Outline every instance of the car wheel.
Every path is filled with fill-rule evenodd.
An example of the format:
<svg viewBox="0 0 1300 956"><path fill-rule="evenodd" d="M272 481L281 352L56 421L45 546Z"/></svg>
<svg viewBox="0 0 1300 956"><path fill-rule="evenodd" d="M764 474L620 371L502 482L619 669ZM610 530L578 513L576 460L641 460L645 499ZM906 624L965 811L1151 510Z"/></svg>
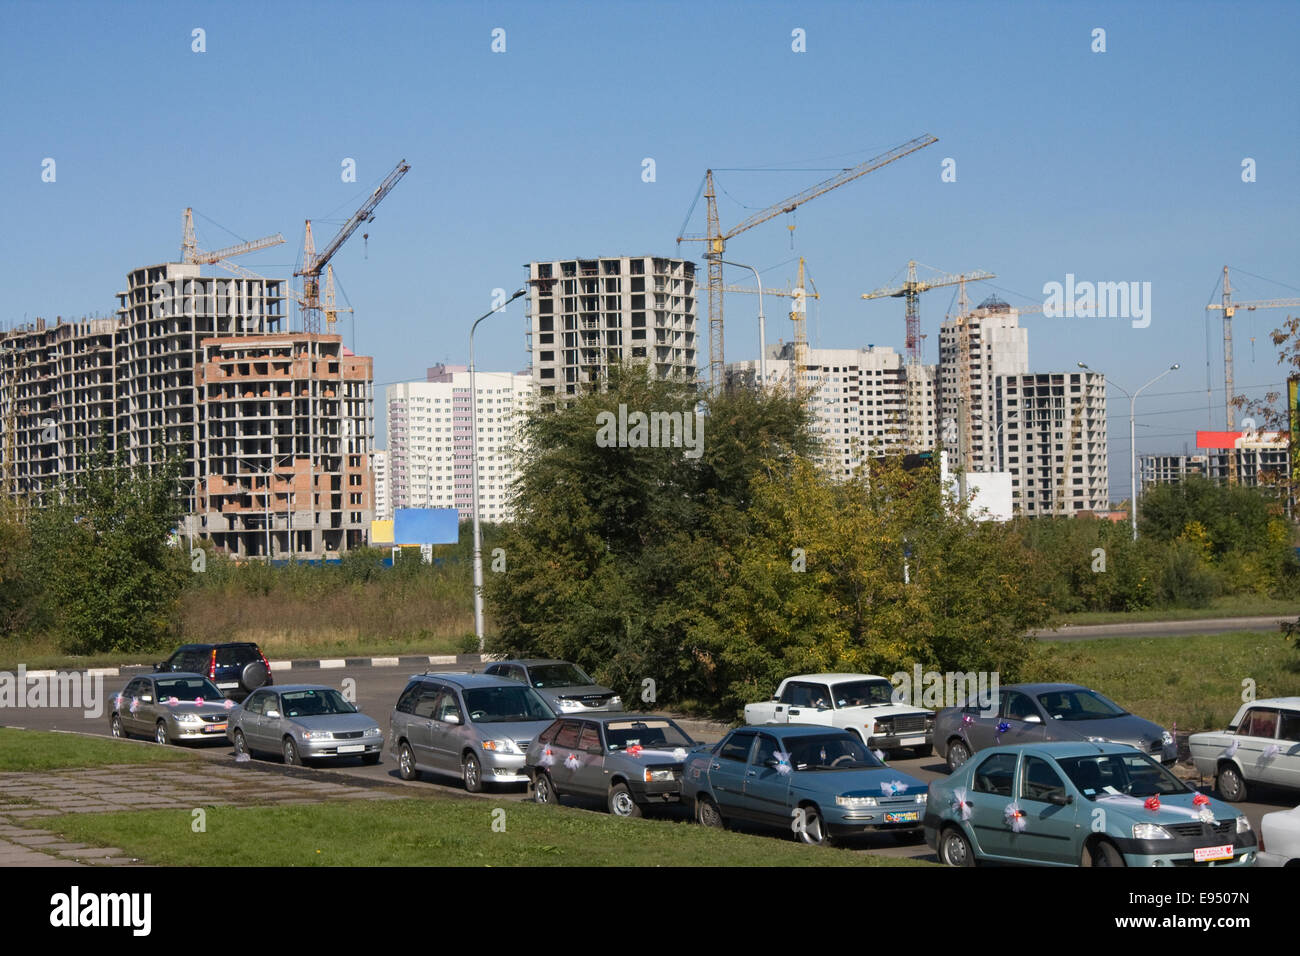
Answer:
<svg viewBox="0 0 1300 956"><path fill-rule="evenodd" d="M912 753L914 757L921 758L927 757L932 754L933 748L931 744L926 744L924 745L912 748Z"/></svg>
<svg viewBox="0 0 1300 956"><path fill-rule="evenodd" d="M1236 766L1230 763L1226 763L1220 767L1216 780L1216 787L1221 797L1227 802L1239 802L1245 799L1247 790L1245 782Z"/></svg>
<svg viewBox="0 0 1300 956"><path fill-rule="evenodd" d="M634 800L631 793L626 784L622 783L616 783L610 789L607 802L609 811L612 815L625 818L635 818L643 816L641 808Z"/></svg>
<svg viewBox="0 0 1300 956"><path fill-rule="evenodd" d="M268 675L266 667L259 661L248 663L242 670L240 678L240 685L246 693L250 693L266 683Z"/></svg>
<svg viewBox="0 0 1300 956"><path fill-rule="evenodd" d="M283 761L286 765L293 766L301 766L303 763L302 758L291 736L286 736L283 740L282 751Z"/></svg>
<svg viewBox="0 0 1300 956"><path fill-rule="evenodd" d="M940 861L948 865L958 867L973 867L976 861L973 851L969 842L962 831L956 826L950 826L943 831L940 837L939 848L939 855Z"/></svg>
<svg viewBox="0 0 1300 956"><path fill-rule="evenodd" d="M420 771L416 768L412 750L408 743L404 742L399 747L398 770L401 780L412 781L420 778Z"/></svg>
<svg viewBox="0 0 1300 956"><path fill-rule="evenodd" d="M971 752L967 744L961 740L952 740L948 746L946 759L949 772L954 772L964 764L971 757Z"/></svg>
<svg viewBox="0 0 1300 956"><path fill-rule="evenodd" d="M696 817L698 822L706 827L717 828L725 828L726 822L713 800L705 795L696 799Z"/></svg>
<svg viewBox="0 0 1300 956"><path fill-rule="evenodd" d="M483 782L480 764L477 757L471 753L466 753L462 762L462 770L466 791L473 793L479 793L483 791Z"/></svg>
<svg viewBox="0 0 1300 956"><path fill-rule="evenodd" d="M237 755L251 756L247 746L246 740L242 730L236 729L233 735L233 741L235 753Z"/></svg>
<svg viewBox="0 0 1300 956"><path fill-rule="evenodd" d="M558 803L558 797L551 779L547 773L539 771L534 781L535 803L553 805Z"/></svg>
<svg viewBox="0 0 1300 956"><path fill-rule="evenodd" d="M126 733L119 714L113 714L111 720L110 725L111 735L116 738L126 738Z"/></svg>
<svg viewBox="0 0 1300 956"><path fill-rule="evenodd" d="M1116 845L1108 840L1099 840L1084 849L1081 865L1093 867L1123 867L1127 865L1125 859Z"/></svg>
<svg viewBox="0 0 1300 956"><path fill-rule="evenodd" d="M814 806L806 806L802 808L804 812L803 827L797 831L799 838L809 845L820 846L828 846L832 845L832 839L821 816L818 808Z"/></svg>
<svg viewBox="0 0 1300 956"><path fill-rule="evenodd" d="M156 722L154 739L157 744L166 745L170 742L168 735L165 721L161 720Z"/></svg>
<svg viewBox="0 0 1300 956"><path fill-rule="evenodd" d="M381 757L381 753L373 753L371 754L366 754L362 756L362 762L366 765L377 765L380 761Z"/></svg>

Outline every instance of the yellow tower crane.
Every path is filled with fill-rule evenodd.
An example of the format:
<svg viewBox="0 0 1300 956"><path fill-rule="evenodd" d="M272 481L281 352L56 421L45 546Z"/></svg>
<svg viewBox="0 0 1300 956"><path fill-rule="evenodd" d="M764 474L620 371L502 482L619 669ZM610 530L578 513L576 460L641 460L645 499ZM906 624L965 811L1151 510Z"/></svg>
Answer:
<svg viewBox="0 0 1300 956"><path fill-rule="evenodd" d="M706 247L704 258L708 265L709 363L709 386L712 393L721 387L724 369L723 302L724 287L722 270L726 241L781 214L788 213L815 198L938 141L936 137L926 134L913 139L863 163L843 170L826 180L753 214L737 225L724 232L720 226L713 169L706 170L703 193L707 207L707 227L704 235L678 235L678 245L685 241L704 242Z"/></svg>
<svg viewBox="0 0 1300 956"><path fill-rule="evenodd" d="M806 276L806 266L804 258L800 257L797 284L792 288L764 288L761 293L792 299L790 317L793 324L793 353L791 388L792 395L798 396L803 383L807 368L806 300L810 297L816 299L821 298L810 276ZM760 290L752 287L728 285L723 287L724 292L755 294Z"/></svg>

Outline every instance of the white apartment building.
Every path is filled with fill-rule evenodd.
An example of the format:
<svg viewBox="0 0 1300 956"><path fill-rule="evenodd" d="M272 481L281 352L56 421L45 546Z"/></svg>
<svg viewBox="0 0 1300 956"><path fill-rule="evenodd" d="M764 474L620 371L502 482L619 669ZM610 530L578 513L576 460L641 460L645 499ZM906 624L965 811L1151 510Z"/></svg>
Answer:
<svg viewBox="0 0 1300 956"><path fill-rule="evenodd" d="M1063 373L1037 373L997 376L994 383L992 458L1001 466L990 469L1011 473L1012 506L1021 515L1072 515L1082 511L1107 511L1109 507L1105 377L1097 371L1082 371Z"/></svg>
<svg viewBox="0 0 1300 956"><path fill-rule="evenodd" d="M391 504L391 493L389 485L389 459L387 450L375 450L371 456L372 483L374 490L374 514L376 520L391 520L393 516Z"/></svg>
<svg viewBox="0 0 1300 956"><path fill-rule="evenodd" d="M429 381L395 384L387 388L389 497L390 508L458 508L461 520L472 519L471 400L467 366L438 366L429 370ZM476 371L474 401L477 407L480 520L491 522L509 521L508 497L514 472L516 428L528 410L533 393L532 377L526 373Z"/></svg>
<svg viewBox="0 0 1300 956"><path fill-rule="evenodd" d="M630 362L647 363L656 377L694 381L697 373L697 356L695 263L685 259L646 256L537 261L529 264L527 311L529 321L528 344L532 381L540 401L548 402L553 395L577 395L580 388L605 381L611 367Z"/></svg>
<svg viewBox="0 0 1300 956"><path fill-rule="evenodd" d="M998 471L996 442L993 433L997 423L991 423L997 377L1020 375L1028 372L1028 330L1019 326L1017 313L1006 304L995 299L989 299L965 318L969 343L969 358L964 362L961 354L962 322L957 319L943 321L940 328L939 401L939 420L941 427L947 426L946 438L955 446L958 399L963 397L962 379L969 375L968 407L966 421L969 458L966 464L969 471Z"/></svg>
<svg viewBox="0 0 1300 956"><path fill-rule="evenodd" d="M867 458L932 450L936 429L934 382L937 376L933 366L906 367L902 356L889 347L870 345L856 349L809 349L802 387L813 390L809 400L814 414L813 429L824 445L818 462L839 478L850 476ZM767 374L769 386L788 386L793 372L793 343L768 347ZM727 364L728 376L734 381L757 381L759 364L756 359ZM908 374L914 378L912 415L908 408Z"/></svg>

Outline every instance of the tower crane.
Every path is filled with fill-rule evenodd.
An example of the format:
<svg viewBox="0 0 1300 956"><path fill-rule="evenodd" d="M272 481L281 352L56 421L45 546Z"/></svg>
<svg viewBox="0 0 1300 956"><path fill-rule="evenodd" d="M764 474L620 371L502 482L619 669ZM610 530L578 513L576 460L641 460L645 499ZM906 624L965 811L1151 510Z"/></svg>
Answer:
<svg viewBox="0 0 1300 956"><path fill-rule="evenodd" d="M302 265L293 275L302 277L302 291L298 297L299 306L303 316L304 330L309 333L318 333L320 329L320 277L329 262L343 244L360 225L374 220L374 210L411 167L403 159L398 164L329 242L320 253L316 253L310 220L306 220Z"/></svg>
<svg viewBox="0 0 1300 956"><path fill-rule="evenodd" d="M183 219L182 262L193 264L218 264L246 277L262 278L227 261L232 258L285 243L283 235L279 233L248 242L238 244L214 251L205 251L197 249L197 242L193 222L193 212L191 207L186 207Z"/></svg>
<svg viewBox="0 0 1300 956"><path fill-rule="evenodd" d="M792 366L791 391L796 397L804 380L807 367L806 303L808 297L819 299L819 294L809 275L806 280L805 260L801 255L797 283L793 288L777 289L763 288L763 294L792 298L790 317L793 324L793 342L794 350ZM751 287L727 285L722 288L724 292L755 294L760 290ZM806 291L810 285L812 292Z"/></svg>
<svg viewBox="0 0 1300 956"><path fill-rule="evenodd" d="M931 279L918 280L916 269L918 263L913 260L908 262L906 281L900 285L880 288L860 296L865 300L888 297L905 298L905 317L907 360L910 365L921 365L919 305L920 293L930 290L959 284L965 281L976 281L997 278L993 273L978 271L958 275L940 273ZM937 273L932 267L923 266Z"/></svg>
<svg viewBox="0 0 1300 956"><path fill-rule="evenodd" d="M842 170L834 176L753 214L724 233L719 222L713 169L706 170L703 193L707 207L707 232L702 235L678 235L678 245L685 241L702 242L706 245L704 257L708 264L709 341L709 389L716 392L722 383L724 362L722 261L727 240L782 214L788 213L815 198L938 141L936 137L924 134L853 167Z"/></svg>

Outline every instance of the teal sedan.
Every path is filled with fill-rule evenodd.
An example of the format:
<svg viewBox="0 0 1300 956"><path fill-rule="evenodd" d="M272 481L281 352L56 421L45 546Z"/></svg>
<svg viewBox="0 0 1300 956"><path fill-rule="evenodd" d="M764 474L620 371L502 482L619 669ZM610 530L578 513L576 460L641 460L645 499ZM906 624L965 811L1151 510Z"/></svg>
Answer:
<svg viewBox="0 0 1300 956"><path fill-rule="evenodd" d="M1149 756L1127 745L1080 742L1056 742L991 748L981 751L945 779L931 782L924 824L925 839L945 864L970 867L981 861L1064 866L1252 866L1257 860L1257 838L1244 814L1189 787Z"/></svg>
<svg viewBox="0 0 1300 956"><path fill-rule="evenodd" d="M771 724L735 728L709 752L690 754L683 767L682 801L693 805L697 822L721 828L733 819L786 828L808 844L826 845L841 837L879 830L902 830L918 836L927 798L926 784L879 761L851 732L819 725Z"/></svg>

